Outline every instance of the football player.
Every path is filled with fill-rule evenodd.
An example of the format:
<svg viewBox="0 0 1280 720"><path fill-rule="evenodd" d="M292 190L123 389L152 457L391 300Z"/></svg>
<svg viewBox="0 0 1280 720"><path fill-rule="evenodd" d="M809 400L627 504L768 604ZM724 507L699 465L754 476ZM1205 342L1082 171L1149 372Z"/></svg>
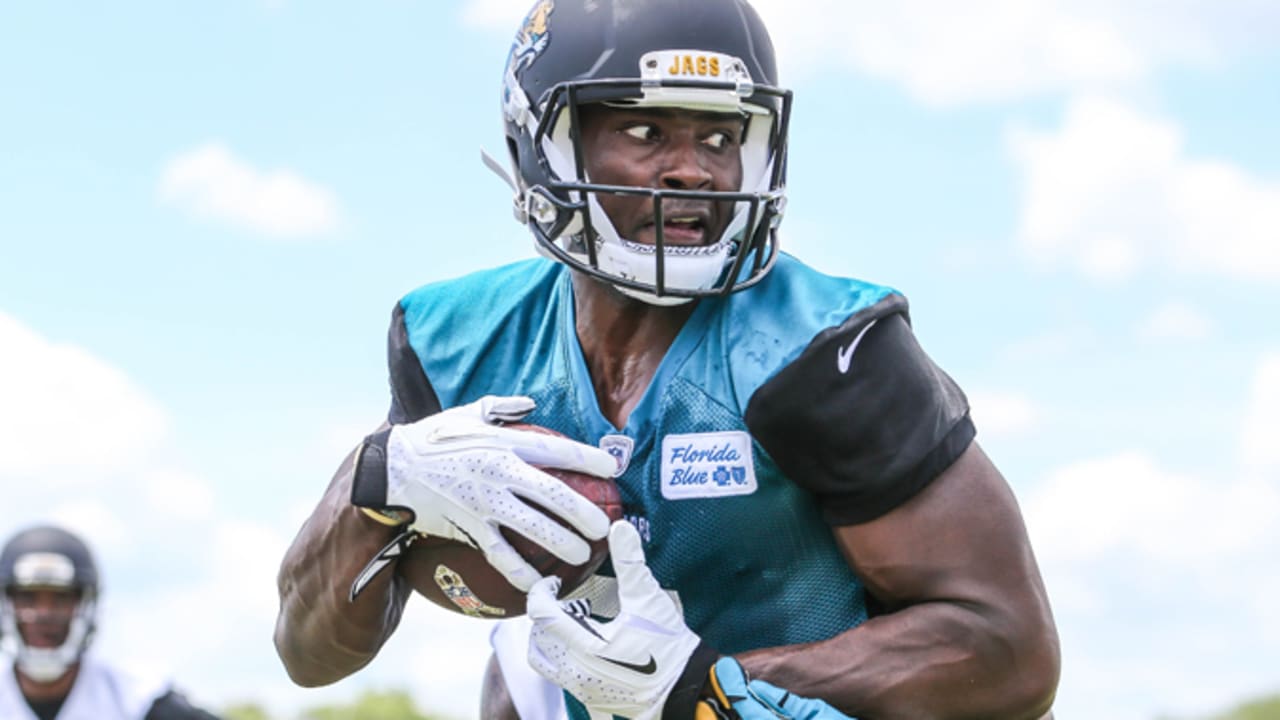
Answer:
<svg viewBox="0 0 1280 720"><path fill-rule="evenodd" d="M820 273L779 250L792 94L780 87L767 28L744 0L539 0L518 31L503 74L502 102L516 214L544 256L410 291L394 308L389 338L391 401L387 422L353 450L282 562L276 643L291 677L305 685L331 683L368 663L397 624L408 590L394 572L383 572L351 603L343 591L380 547L404 531L443 535L473 544L516 586L529 589L528 664L564 690L569 717L689 718L696 713L752 717L1035 718L1049 711L1059 678L1059 647L1049 604L1015 497L977 443L964 392L926 354L912 333L906 298L890 287ZM521 500L550 508L588 539L609 535L610 561L573 599L558 601L556 578L539 578L498 532L508 526L572 563L586 558L586 543ZM627 518L606 529L601 512L565 497L561 487L525 461L617 477ZM574 439L541 450L503 421L543 424Z"/></svg>
<svg viewBox="0 0 1280 720"><path fill-rule="evenodd" d="M0 578L4 592L0 600L0 647L13 658L12 672L0 673L0 717L12 720L43 720L91 718L95 720L216 720L215 716L191 706L168 682L132 675L87 652L95 631L99 580L96 564L85 542L66 530L51 526L36 526L12 536L0 553Z"/></svg>

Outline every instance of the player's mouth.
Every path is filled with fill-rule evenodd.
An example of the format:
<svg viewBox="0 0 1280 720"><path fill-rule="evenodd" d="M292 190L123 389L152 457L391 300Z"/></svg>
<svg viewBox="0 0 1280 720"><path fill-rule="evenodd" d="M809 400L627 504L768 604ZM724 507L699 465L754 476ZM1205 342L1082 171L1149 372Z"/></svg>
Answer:
<svg viewBox="0 0 1280 720"><path fill-rule="evenodd" d="M29 645L36 648L56 648L64 642L68 634L68 629L65 625L52 627L37 625L24 628L22 634L25 642Z"/></svg>
<svg viewBox="0 0 1280 720"><path fill-rule="evenodd" d="M697 211L678 211L667 214L663 219L662 232L664 245L698 246L710 243L709 233L710 223L709 212L702 210ZM657 244L657 227L652 218L640 225L632 237L634 241L649 244Z"/></svg>

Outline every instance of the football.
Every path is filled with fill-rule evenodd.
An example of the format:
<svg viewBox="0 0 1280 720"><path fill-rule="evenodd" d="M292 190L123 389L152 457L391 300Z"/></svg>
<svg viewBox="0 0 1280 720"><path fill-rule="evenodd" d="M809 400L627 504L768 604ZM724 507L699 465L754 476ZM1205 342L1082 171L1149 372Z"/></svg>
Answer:
<svg viewBox="0 0 1280 720"><path fill-rule="evenodd" d="M513 586L489 564L480 551L458 541L429 536L418 538L398 561L397 572L408 581L415 591L445 609L475 617L499 619L523 615L526 610L526 593ZM502 533L520 555L544 577L554 574L562 578L561 596L582 584L602 564L608 553L607 537L590 543L591 555L583 565L571 565L517 533L503 527ZM556 477L601 508L612 522L622 518L622 504L618 488L613 480L555 468L539 467L543 471ZM526 423L511 423L506 426L526 431L559 434L554 430ZM559 521L555 514L530 501L531 506Z"/></svg>

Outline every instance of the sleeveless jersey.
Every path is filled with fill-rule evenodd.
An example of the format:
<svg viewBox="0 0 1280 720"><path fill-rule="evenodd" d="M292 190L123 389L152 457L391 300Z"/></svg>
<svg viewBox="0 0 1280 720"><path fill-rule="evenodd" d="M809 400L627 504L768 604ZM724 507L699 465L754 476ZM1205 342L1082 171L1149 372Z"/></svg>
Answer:
<svg viewBox="0 0 1280 720"><path fill-rule="evenodd" d="M963 394L917 347L906 323L907 301L889 287L822 275L784 254L761 284L726 297L702 299L676 337L624 427L616 428L601 414L576 334L570 270L539 258L423 287L407 295L395 309L389 340L392 400L389 421L400 424L490 394L531 396L538 408L526 419L611 452L626 465L618 481L627 518L640 530L648 565L661 586L675 593L690 628L722 653L827 639L867 619L867 595L835 544L831 526L872 519L904 502L959 456L974 435ZM605 578L591 591L596 613L612 617ZM577 701L570 703L571 717L586 717Z"/></svg>

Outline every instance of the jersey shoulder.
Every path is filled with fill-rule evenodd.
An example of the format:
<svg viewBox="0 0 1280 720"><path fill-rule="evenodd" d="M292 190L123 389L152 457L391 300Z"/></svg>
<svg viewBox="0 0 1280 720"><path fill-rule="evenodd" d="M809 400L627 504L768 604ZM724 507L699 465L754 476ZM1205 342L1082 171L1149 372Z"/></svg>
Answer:
<svg viewBox="0 0 1280 720"><path fill-rule="evenodd" d="M486 394L513 394L515 380L527 376L529 359L548 355L555 342L555 319L560 313L560 283L567 282L565 267L540 257L477 272L452 280L425 285L405 295L397 306L389 339L393 395L413 396L412 388L430 386L432 399L423 405L428 411L464 403Z"/></svg>
<svg viewBox="0 0 1280 720"><path fill-rule="evenodd" d="M825 274L782 252L772 271L757 286L730 296L721 317L723 337L739 397L745 398L776 373L794 361L815 341L851 322L869 322L875 318L894 313L908 314L907 299L893 287L856 279Z"/></svg>
<svg viewBox="0 0 1280 720"><path fill-rule="evenodd" d="M549 301L550 290L563 272L563 266L541 258L532 258L446 280L426 284L407 293L399 302L408 323L413 326L429 323L441 324L452 320L458 312L472 316L497 312L504 315L518 308L538 307Z"/></svg>

